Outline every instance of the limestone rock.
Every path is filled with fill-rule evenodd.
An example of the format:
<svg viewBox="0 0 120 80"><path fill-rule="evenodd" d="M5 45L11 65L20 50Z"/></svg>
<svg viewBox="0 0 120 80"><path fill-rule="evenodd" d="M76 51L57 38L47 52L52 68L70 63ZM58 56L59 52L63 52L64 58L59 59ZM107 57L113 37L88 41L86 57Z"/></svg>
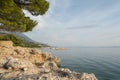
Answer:
<svg viewBox="0 0 120 80"><path fill-rule="evenodd" d="M31 49L33 48L29 49L29 53L32 54L41 54L42 52L41 51L37 49Z"/></svg>
<svg viewBox="0 0 120 80"><path fill-rule="evenodd" d="M26 68L28 68L30 64L30 66L34 66L33 65L31 62L24 60L20 60L17 58L9 57L7 58L6 59L6 63L2 66L4 66L4 68L8 69L12 69L16 70L20 69L27 70Z"/></svg>
<svg viewBox="0 0 120 80"><path fill-rule="evenodd" d="M87 73L83 73L81 77L81 80L97 80L97 79L93 73L89 74Z"/></svg>
<svg viewBox="0 0 120 80"><path fill-rule="evenodd" d="M18 47L20 46L16 47L12 46L14 44L10 41L0 41L0 80L97 80L97 79L94 74L83 73L83 74L76 72L69 70L71 69L65 68L61 68L59 67L61 62L60 58L57 57L48 52L44 53L41 51L37 49L32 48Z"/></svg>
<svg viewBox="0 0 120 80"><path fill-rule="evenodd" d="M13 42L11 41L0 41L0 46L3 47L9 47L7 48L13 47Z"/></svg>
<svg viewBox="0 0 120 80"><path fill-rule="evenodd" d="M43 62L45 63L41 66L44 68L50 69L54 69L54 70L58 69L58 68L57 64L53 61L46 61L48 62Z"/></svg>

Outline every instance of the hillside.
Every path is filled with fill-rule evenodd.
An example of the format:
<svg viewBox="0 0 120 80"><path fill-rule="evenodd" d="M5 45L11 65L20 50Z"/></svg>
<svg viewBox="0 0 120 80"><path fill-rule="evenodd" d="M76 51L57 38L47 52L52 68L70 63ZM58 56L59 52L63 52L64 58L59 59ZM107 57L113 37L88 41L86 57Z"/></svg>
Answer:
<svg viewBox="0 0 120 80"><path fill-rule="evenodd" d="M43 43L37 42L31 39L27 36L21 33L14 33L8 32L0 31L0 40L9 40L13 41L15 46L19 46L28 47L49 47L49 45Z"/></svg>
<svg viewBox="0 0 120 80"><path fill-rule="evenodd" d="M30 38L24 34L20 33L16 33L16 36L23 39L25 43L32 44L34 45L33 48L36 44L36 48L37 46L40 47L51 47L47 44L35 41Z"/></svg>

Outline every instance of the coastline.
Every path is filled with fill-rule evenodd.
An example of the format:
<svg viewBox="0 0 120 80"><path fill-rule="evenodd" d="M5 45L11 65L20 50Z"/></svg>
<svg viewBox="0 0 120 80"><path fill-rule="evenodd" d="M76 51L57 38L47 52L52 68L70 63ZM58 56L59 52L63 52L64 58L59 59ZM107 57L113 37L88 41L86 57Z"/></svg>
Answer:
<svg viewBox="0 0 120 80"><path fill-rule="evenodd" d="M53 55L48 52L44 53L41 51L37 49L32 48L18 47L14 47L12 42L10 41L0 41L0 80L98 80L92 72L91 74L85 73L79 73L71 70L67 68L63 68L59 67L61 62L60 58L57 57Z"/></svg>
<svg viewBox="0 0 120 80"><path fill-rule="evenodd" d="M50 49L55 50L69 50L69 48L60 48L54 47L50 47Z"/></svg>

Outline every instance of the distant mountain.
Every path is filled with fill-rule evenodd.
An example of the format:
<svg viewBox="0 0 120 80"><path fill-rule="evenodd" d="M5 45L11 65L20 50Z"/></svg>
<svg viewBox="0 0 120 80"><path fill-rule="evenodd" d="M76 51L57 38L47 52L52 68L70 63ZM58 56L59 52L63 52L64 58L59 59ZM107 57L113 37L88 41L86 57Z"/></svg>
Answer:
<svg viewBox="0 0 120 80"><path fill-rule="evenodd" d="M15 35L21 38L26 41L31 42L35 42L35 43L37 42L33 40L24 34L22 33L15 33Z"/></svg>
<svg viewBox="0 0 120 80"><path fill-rule="evenodd" d="M39 47L51 47L49 45L35 41L30 38L24 34L20 33L15 33L16 36L23 39L26 43L29 43L34 44Z"/></svg>

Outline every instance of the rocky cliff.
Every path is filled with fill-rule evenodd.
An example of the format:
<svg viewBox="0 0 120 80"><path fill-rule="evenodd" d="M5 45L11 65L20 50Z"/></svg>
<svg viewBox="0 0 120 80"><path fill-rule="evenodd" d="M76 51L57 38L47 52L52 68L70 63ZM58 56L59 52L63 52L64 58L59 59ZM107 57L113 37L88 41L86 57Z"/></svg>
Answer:
<svg viewBox="0 0 120 80"><path fill-rule="evenodd" d="M80 73L72 71L67 68L60 68L59 66L61 61L60 60L58 57L54 56L50 53L43 53L42 51L32 48L14 47L12 42L10 41L0 41L0 80L97 80L97 79L93 73L92 74L84 73Z"/></svg>

